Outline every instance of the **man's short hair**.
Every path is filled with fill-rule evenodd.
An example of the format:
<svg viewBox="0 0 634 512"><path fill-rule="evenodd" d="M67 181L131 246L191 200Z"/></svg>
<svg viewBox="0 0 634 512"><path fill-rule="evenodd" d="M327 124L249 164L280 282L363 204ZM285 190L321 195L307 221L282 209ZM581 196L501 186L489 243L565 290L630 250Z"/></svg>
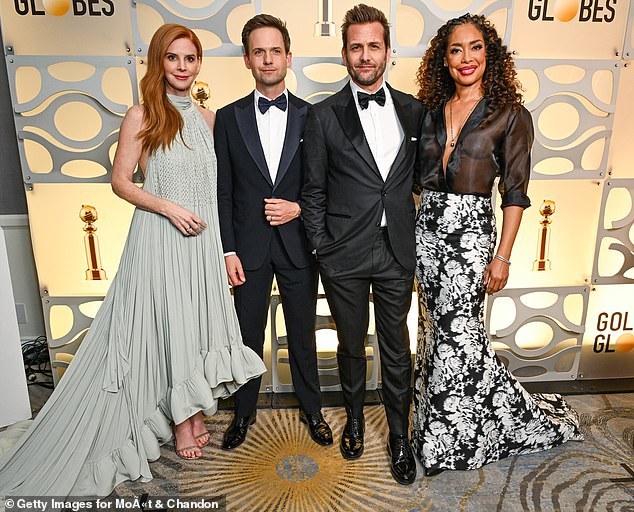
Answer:
<svg viewBox="0 0 634 512"><path fill-rule="evenodd" d="M242 39L243 51L247 56L249 52L248 39L252 32L257 29L269 27L279 30L283 37L285 52L289 54L291 42L289 33L285 22L274 16L267 14L258 14L247 21L243 28L241 37Z"/></svg>
<svg viewBox="0 0 634 512"><path fill-rule="evenodd" d="M384 32L384 43L386 48L390 47L390 26L384 13L380 10L374 7L363 4L358 4L348 11L346 13L341 28L343 44L343 48L346 49L347 45L347 35L348 29L351 25L378 22L383 26Z"/></svg>

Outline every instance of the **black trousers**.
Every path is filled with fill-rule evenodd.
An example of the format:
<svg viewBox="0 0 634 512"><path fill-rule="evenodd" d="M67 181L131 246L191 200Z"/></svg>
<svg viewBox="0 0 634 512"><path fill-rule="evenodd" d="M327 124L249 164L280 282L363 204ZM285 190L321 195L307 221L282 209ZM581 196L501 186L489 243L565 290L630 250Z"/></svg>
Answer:
<svg viewBox="0 0 634 512"><path fill-rule="evenodd" d="M321 405L315 339L315 323L318 277L316 263L301 269L294 266L288 256L276 229L267 256L261 267L255 270L245 270L246 283L234 288L234 302L244 343L262 357L266 326L269 312L270 298L273 276L275 275L280 293L286 326L291 374L295 390L301 408L310 415L321 410ZM256 409L257 399L261 382L261 377L249 381L235 393L235 410L237 416L248 416Z"/></svg>
<svg viewBox="0 0 634 512"><path fill-rule="evenodd" d="M343 396L348 413L355 417L362 417L366 377L365 343L369 322L369 293L372 286L375 321L381 360L382 384L386 415L390 430L394 434L408 434L411 365L409 339L406 321L411 302L413 281L413 272L405 270L395 259L388 240L387 230L379 229L370 257L361 262L359 266L349 270L337 270L320 261L320 274L330 309L336 324L339 343L337 355Z"/></svg>

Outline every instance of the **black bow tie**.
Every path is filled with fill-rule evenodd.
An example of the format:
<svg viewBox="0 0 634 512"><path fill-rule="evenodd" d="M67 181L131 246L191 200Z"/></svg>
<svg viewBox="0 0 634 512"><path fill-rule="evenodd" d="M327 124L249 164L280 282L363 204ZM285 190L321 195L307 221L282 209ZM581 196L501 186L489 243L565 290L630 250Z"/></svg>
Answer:
<svg viewBox="0 0 634 512"><path fill-rule="evenodd" d="M281 94L281 95L274 99L275 100L270 100L264 97L260 96L258 99L258 108L263 115L268 111L271 106L274 106L278 108L283 111L286 111L287 107L287 98L285 94Z"/></svg>
<svg viewBox="0 0 634 512"><path fill-rule="evenodd" d="M370 101L374 101L380 106L384 106L386 101L386 96L385 91L382 86L377 92L373 94L369 94L358 91L357 94L359 105L362 110L368 108Z"/></svg>

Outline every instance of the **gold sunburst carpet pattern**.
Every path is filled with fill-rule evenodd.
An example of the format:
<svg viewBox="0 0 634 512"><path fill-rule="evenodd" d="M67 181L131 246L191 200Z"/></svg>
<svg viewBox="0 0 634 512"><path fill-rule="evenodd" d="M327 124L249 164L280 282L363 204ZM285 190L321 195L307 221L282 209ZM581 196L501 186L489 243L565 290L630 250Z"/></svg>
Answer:
<svg viewBox="0 0 634 512"><path fill-rule="evenodd" d="M155 479L148 484L130 482L116 487L117 495L138 494L163 495L176 493L182 496L207 498L225 496L227 511L352 512L387 511L468 511L501 512L541 511L634 512L634 394L569 396L567 400L580 414L585 441L568 443L549 451L509 458L474 471L448 471L432 478L424 478L420 465L416 482L410 486L400 486L391 478L386 444L387 428L383 406L365 406L366 442L364 455L356 461L346 461L340 454L338 443L345 421L344 408L324 408L324 415L333 429L335 443L329 447L319 446L310 439L306 426L299 422L297 409L259 409L256 423L250 427L246 441L234 451L220 450L223 434L233 415L229 412L220 412L206 420L212 435L210 445L204 449L204 458L196 461L180 461L169 446L163 448L161 459L151 465Z"/></svg>

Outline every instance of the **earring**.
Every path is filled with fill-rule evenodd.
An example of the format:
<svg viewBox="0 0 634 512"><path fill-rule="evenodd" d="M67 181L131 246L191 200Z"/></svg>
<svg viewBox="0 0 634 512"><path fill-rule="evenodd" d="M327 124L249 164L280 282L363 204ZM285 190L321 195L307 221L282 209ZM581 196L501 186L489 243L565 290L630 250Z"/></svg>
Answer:
<svg viewBox="0 0 634 512"><path fill-rule="evenodd" d="M448 67L448 64L445 60L444 63L444 67Z"/></svg>

